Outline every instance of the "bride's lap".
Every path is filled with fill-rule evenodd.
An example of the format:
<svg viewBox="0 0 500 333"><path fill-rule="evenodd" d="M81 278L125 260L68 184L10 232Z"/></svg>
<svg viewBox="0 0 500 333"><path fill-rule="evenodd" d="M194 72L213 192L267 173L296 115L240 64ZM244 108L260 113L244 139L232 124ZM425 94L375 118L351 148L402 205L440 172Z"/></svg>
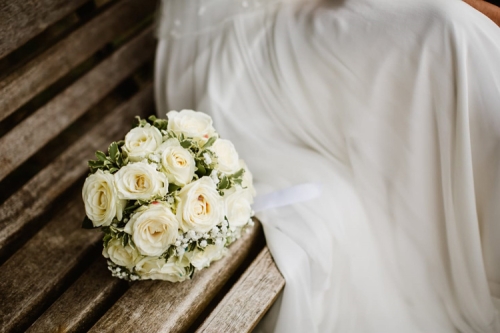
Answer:
<svg viewBox="0 0 500 333"><path fill-rule="evenodd" d="M499 235L496 202L500 201L497 176L500 164L497 160L500 132L498 67L497 60L500 55L498 28L479 13L458 0L388 1L345 0L283 4L241 15L216 24L216 28L195 35L166 38L160 41L157 57L156 95L159 110L190 108L206 111L212 115L221 135L232 140L249 165L264 192L310 181L324 182L324 191L321 198L295 206L261 213L270 249L287 280L288 292L283 300L284 312L303 317L290 303L297 299L310 303L308 316L323 324L318 331L362 332L411 332L452 332L456 328L486 332L495 315L486 281L500 284L498 249L493 235ZM283 322L282 331L294 331Z"/></svg>

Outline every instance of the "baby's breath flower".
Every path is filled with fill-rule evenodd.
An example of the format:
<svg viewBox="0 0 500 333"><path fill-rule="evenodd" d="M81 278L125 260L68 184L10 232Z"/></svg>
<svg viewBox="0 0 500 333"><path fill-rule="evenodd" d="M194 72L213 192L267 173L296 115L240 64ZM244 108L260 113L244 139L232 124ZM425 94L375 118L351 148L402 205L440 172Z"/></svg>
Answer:
<svg viewBox="0 0 500 333"><path fill-rule="evenodd" d="M212 160L209 154L208 153L204 153L203 156L205 164L210 165L212 162Z"/></svg>
<svg viewBox="0 0 500 333"><path fill-rule="evenodd" d="M185 253L185 249L182 247L177 247L177 253L180 257L181 256Z"/></svg>
<svg viewBox="0 0 500 333"><path fill-rule="evenodd" d="M219 183L218 173L217 170L213 170L211 174L210 175L210 176L216 185Z"/></svg>

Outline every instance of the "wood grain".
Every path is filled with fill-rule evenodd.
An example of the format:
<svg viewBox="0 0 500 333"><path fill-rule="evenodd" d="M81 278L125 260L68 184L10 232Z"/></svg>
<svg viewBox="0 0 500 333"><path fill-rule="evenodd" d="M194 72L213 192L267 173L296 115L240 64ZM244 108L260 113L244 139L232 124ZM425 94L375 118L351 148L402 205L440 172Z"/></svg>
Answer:
<svg viewBox="0 0 500 333"><path fill-rule="evenodd" d="M141 65L152 58L155 44L151 26L127 44L97 66L39 110L19 124L15 128L0 139L0 180L4 179L8 174L79 117L100 100L125 78L131 74Z"/></svg>
<svg viewBox="0 0 500 333"><path fill-rule="evenodd" d="M36 318L41 308L59 292L73 271L83 260L88 253L92 245L99 241L102 236L100 232L95 230L82 230L80 226L84 210L82 200L77 196L66 207L60 207L62 213L42 229L26 244L0 267L0 299L4 300L0 314L0 327L3 332L19 331Z"/></svg>
<svg viewBox="0 0 500 333"><path fill-rule="evenodd" d="M285 281L281 274L276 267L273 259L267 247L265 247L229 292L206 319L196 332L215 333L251 332L270 307L274 302L285 285Z"/></svg>
<svg viewBox="0 0 500 333"><path fill-rule="evenodd" d="M120 140L129 129L134 116L140 114L154 110L152 86L150 83L131 99L118 107L87 133L50 164L41 171L0 206L0 256L4 255L10 243L16 240L31 220L44 212L51 202L71 186L74 182L88 171L87 160L92 158L97 149L103 150L113 141Z"/></svg>
<svg viewBox="0 0 500 333"><path fill-rule="evenodd" d="M23 44L36 35L40 33L49 26L77 9L80 6L88 0L0 0L0 58L1 58Z"/></svg>
<svg viewBox="0 0 500 333"><path fill-rule="evenodd" d="M251 248L256 244L258 237L263 237L260 225L256 224L252 233L244 236L230 247L230 253L223 259L214 263L208 268L197 273L192 280L181 283L172 283L161 281L142 281L135 283L95 325L89 332L146 332L150 333L161 332L168 332L173 333L186 331L197 317L232 275L248 254Z"/></svg>
<svg viewBox="0 0 500 333"><path fill-rule="evenodd" d="M84 331L93 324L105 309L109 302L125 289L127 285L125 281L112 277L104 258L98 257L93 263L75 283L54 303L37 320L27 331L31 333L44 332L48 333L53 332L63 332L67 333L80 332Z"/></svg>
<svg viewBox="0 0 500 333"><path fill-rule="evenodd" d="M0 121L7 117L23 104L67 73L74 67L103 47L107 43L121 34L129 28L135 25L154 11L156 0L141 1L137 0L125 0L116 4L83 26L27 64L0 82Z"/></svg>

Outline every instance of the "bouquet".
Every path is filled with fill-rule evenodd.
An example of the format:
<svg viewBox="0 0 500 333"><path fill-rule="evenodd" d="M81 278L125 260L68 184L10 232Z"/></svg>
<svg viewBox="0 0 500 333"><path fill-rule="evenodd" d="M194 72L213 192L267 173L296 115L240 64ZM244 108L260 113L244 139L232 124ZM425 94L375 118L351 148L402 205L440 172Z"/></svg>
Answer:
<svg viewBox="0 0 500 333"><path fill-rule="evenodd" d="M194 272L209 266L211 262L221 259L227 251L227 247L253 226L251 205L255 194L252 183L252 176L229 140L221 139L213 127L211 118L206 114L190 110L169 111L166 120L151 116L147 120L138 118L137 126L129 131L124 140L111 143L107 153L96 151L97 159L89 161L90 174L85 181L82 192L86 213L82 228L100 228L103 232L103 252L113 276L129 280L157 279L178 282L191 278Z"/></svg>

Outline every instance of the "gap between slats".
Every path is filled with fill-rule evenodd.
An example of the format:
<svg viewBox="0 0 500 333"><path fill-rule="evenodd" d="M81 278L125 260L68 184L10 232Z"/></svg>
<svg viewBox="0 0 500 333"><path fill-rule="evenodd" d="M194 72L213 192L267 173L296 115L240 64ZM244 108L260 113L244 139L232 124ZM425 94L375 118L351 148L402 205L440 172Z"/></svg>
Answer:
<svg viewBox="0 0 500 333"><path fill-rule="evenodd" d="M72 33L66 38L50 48L18 70L10 75L0 82L0 122L37 94L71 71L74 67L81 63L114 39L118 38L121 34L151 15L154 9L155 0L140 1L136 0L125 0L114 5Z"/></svg>
<svg viewBox="0 0 500 333"><path fill-rule="evenodd" d="M123 80L153 56L155 43L152 34L152 28L147 28L131 41L121 48L44 106L0 139L0 180L2 180L17 167L31 156L39 149L82 115L107 94Z"/></svg>
<svg viewBox="0 0 500 333"><path fill-rule="evenodd" d="M128 282L112 277L107 267L106 261L103 257L98 256L80 278L71 285L66 292L51 305L30 327L26 333L51 332L55 332L74 333L87 331L113 304L127 289Z"/></svg>
<svg viewBox="0 0 500 333"><path fill-rule="evenodd" d="M0 44L0 58L17 48L47 28L47 27L71 13L86 2L85 0L3 0L0 3L0 40L3 40Z"/></svg>
<svg viewBox="0 0 500 333"><path fill-rule="evenodd" d="M80 229L82 219L85 214L81 197L81 182L77 182L70 191L64 194L70 198L68 205L55 207L60 212L30 240L0 267L0 298L10 300L2 305L0 316L0 328L5 332L23 330L36 319L64 289L71 281L76 279L79 271L94 257L99 256L101 233L95 230L84 230ZM112 141L121 137L127 132L129 120L141 110L144 112L152 107L152 88L150 84L132 99L121 106L108 116L90 132L68 149L66 153L32 180L39 183L36 191L42 191L43 187L58 188L51 181L57 181L57 171L73 168L78 171L69 178L74 178L83 173L86 167L84 161L96 148L103 149ZM72 179L66 179L65 182L74 183ZM100 147L95 147L97 142Z"/></svg>
<svg viewBox="0 0 500 333"><path fill-rule="evenodd" d="M125 132L130 128L134 116L138 114L144 116L153 112L154 108L151 83L147 83L138 96L142 96L139 102L134 102L130 105L135 105L134 114L129 112L127 117L124 110L111 112L112 117L118 117L118 119L110 119L109 116L105 117L102 109L96 108L92 115L94 127L84 126L84 129L88 128L88 132L80 131L81 138L69 147L65 145L66 150L53 160L42 170L0 206L0 262L4 261L12 252L42 227L51 211L57 211L58 199L64 191L70 187L75 181L84 175L87 170L86 160L93 158L95 150L104 149L113 141L122 137L110 137L110 134ZM82 122L78 122L75 126L80 126ZM98 122L97 117L102 117ZM113 101L112 105L116 105Z"/></svg>
<svg viewBox="0 0 500 333"><path fill-rule="evenodd" d="M71 144L93 127L94 123L114 109L119 104L136 92L141 84L141 80L147 83L151 81L152 65L152 61L148 61L140 67L140 69L117 85L112 91L75 121L26 160L22 163L1 182L0 185L4 190L0 192L0 205L18 190L38 172L56 158ZM141 79L140 76L146 76L145 80ZM146 75L141 74L146 73Z"/></svg>

